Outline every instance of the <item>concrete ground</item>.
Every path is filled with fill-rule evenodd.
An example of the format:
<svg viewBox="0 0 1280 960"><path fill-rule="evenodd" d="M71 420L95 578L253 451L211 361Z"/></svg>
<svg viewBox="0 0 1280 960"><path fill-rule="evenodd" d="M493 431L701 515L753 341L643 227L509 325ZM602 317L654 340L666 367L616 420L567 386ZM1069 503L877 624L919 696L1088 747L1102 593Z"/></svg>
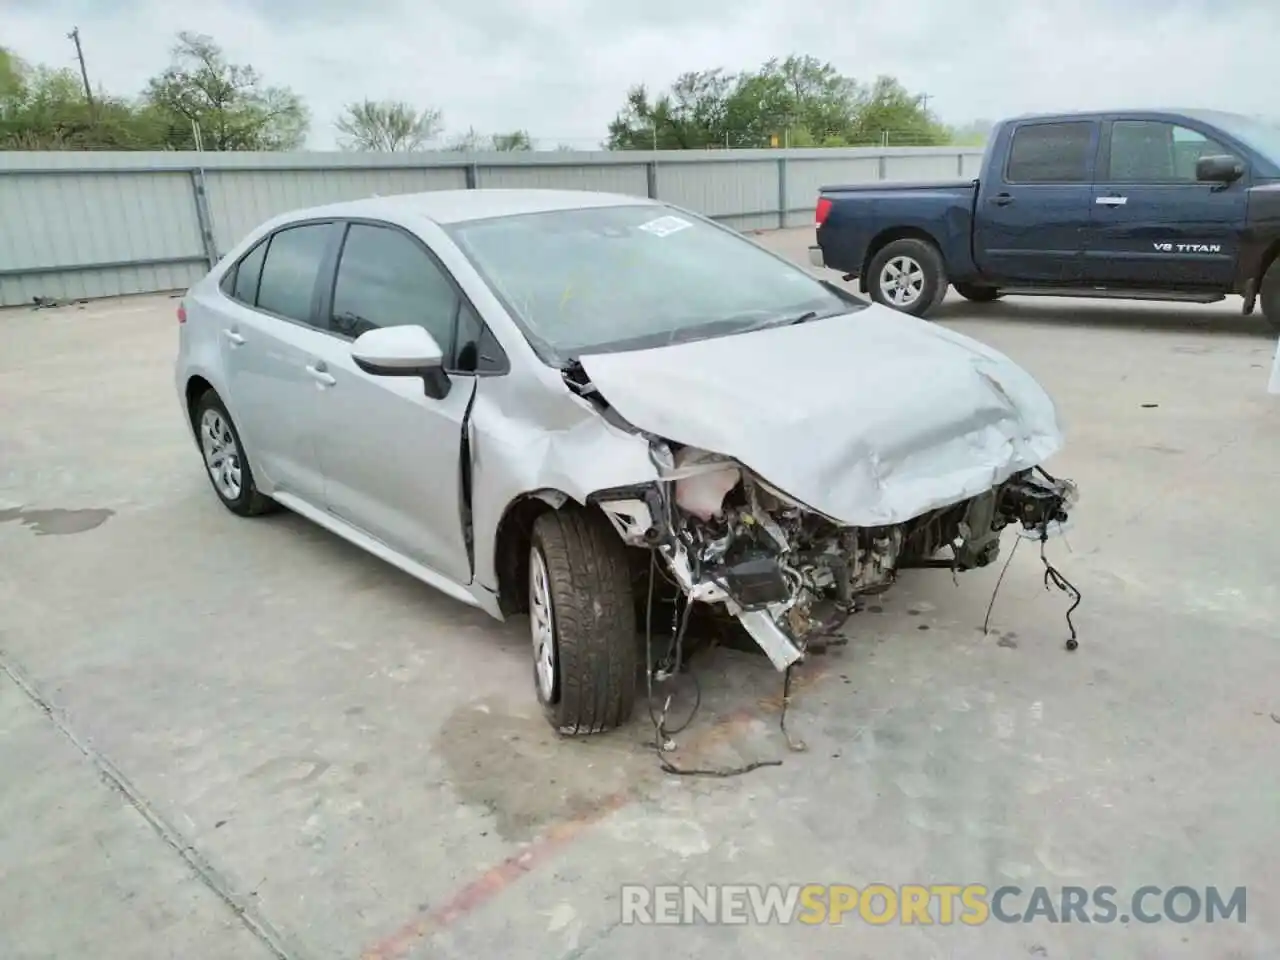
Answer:
<svg viewBox="0 0 1280 960"><path fill-rule="evenodd" d="M0 315L0 957L39 958L587 958L697 957L1250 958L1280 955L1280 681L1275 494L1280 477L1280 404L1264 390L1275 339L1233 302L1206 307L1024 299L979 306L950 298L936 319L1004 350L1038 377L1058 399L1070 440L1049 469L1077 480L1083 493L1074 530L1049 555L1081 592L1078 652L1064 652L1066 598L1045 588L1034 544L1014 556L985 636L980 627L998 572L914 572L847 627L850 644L804 664L788 724L809 749L790 753L778 728L780 679L761 657L719 649L702 660L703 707L672 755L680 765L783 761L730 780L671 776L659 770L644 712L617 734L571 743L554 738L534 704L524 621L499 626L289 514L241 521L218 505L180 418L170 380L177 301L161 296ZM621 884L867 883L1019 885L1006 910L1023 911L1033 888L1115 886L1122 913L1139 886L1247 887L1247 922L934 924L623 926ZM803 229L760 238L800 258L810 233Z"/></svg>

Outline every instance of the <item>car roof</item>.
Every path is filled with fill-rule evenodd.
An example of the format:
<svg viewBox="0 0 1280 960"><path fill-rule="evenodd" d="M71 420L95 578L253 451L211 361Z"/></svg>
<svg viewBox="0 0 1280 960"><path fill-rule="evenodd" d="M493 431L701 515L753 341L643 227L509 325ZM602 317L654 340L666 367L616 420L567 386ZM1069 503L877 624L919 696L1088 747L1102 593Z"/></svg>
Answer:
<svg viewBox="0 0 1280 960"><path fill-rule="evenodd" d="M1171 118L1186 118L1211 123L1215 122L1214 118L1247 119L1241 115L1228 112L1195 108L1151 107L1137 107L1139 108L1097 110L1059 113L1040 113L1026 114L1010 118L1007 123L1021 123L1031 121L1045 121L1078 119L1083 120L1113 115L1144 115Z"/></svg>
<svg viewBox="0 0 1280 960"><path fill-rule="evenodd" d="M659 205L653 200L632 195L570 190L479 188L480 189L444 190L364 198L288 212L289 220L329 216L382 218L390 214L421 216L440 224L451 224L475 220L556 211L635 205Z"/></svg>

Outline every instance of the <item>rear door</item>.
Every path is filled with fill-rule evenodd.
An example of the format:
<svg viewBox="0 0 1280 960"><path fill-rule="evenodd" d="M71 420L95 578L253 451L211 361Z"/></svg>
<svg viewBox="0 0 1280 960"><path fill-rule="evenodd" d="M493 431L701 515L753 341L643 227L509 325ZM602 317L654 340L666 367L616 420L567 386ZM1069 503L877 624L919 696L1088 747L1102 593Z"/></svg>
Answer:
<svg viewBox="0 0 1280 960"><path fill-rule="evenodd" d="M999 182L983 181L974 223L974 257L981 271L991 279L1006 282L1069 284L1080 278L1084 234L1089 224L1092 178L1101 122L1091 119L1072 120L1030 121L1014 126L1003 169L998 172Z"/></svg>
<svg viewBox="0 0 1280 960"><path fill-rule="evenodd" d="M241 259L230 282L219 333L230 407L254 467L272 486L317 506L323 502L323 483L316 453L316 384L306 370L311 348L324 335L315 328L318 280L330 244L338 237L333 222L315 222L280 228Z"/></svg>
<svg viewBox="0 0 1280 960"><path fill-rule="evenodd" d="M331 294L325 297L323 310L330 334L315 348L312 362L331 379L320 399L318 449L328 511L397 551L460 584L471 582L471 566L463 520L462 429L476 384L476 348L474 330L482 324L448 273L417 237L386 223L354 222L349 225L337 261ZM452 388L441 400L426 396L420 378L371 376L358 368L350 355L352 341L367 329L416 323L428 329L443 350ZM459 318L468 333L467 344L459 343Z"/></svg>
<svg viewBox="0 0 1280 960"><path fill-rule="evenodd" d="M1195 174L1196 161L1203 156L1233 155L1233 151L1214 139L1210 133L1168 120L1113 118L1106 126L1084 258L1086 281L1151 289L1186 288L1230 289L1234 278L1240 236L1246 221L1248 175L1230 185L1197 182Z"/></svg>

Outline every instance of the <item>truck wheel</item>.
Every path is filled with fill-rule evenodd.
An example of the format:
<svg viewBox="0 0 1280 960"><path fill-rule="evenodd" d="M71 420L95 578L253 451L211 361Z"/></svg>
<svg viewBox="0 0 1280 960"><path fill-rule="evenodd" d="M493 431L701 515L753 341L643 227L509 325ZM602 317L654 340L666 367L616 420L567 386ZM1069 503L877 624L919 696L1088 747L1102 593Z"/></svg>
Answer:
<svg viewBox="0 0 1280 960"><path fill-rule="evenodd" d="M561 735L596 734L627 722L633 709L639 660L631 574L627 548L603 517L579 508L568 507L543 513L534 524L529 561L529 607L535 688L547 719Z"/></svg>
<svg viewBox="0 0 1280 960"><path fill-rule="evenodd" d="M873 300L896 310L915 316L923 316L934 308L943 298L948 284L944 263L938 249L927 241L915 239L900 239L888 244L878 252L872 260L868 272L868 288Z"/></svg>
<svg viewBox="0 0 1280 960"><path fill-rule="evenodd" d="M964 298L970 301L980 303L991 302L1000 298L1002 294L999 290L993 287L964 283L955 283L953 288Z"/></svg>
<svg viewBox="0 0 1280 960"><path fill-rule="evenodd" d="M1274 330L1280 333L1280 256L1271 265L1265 274L1259 287L1259 304L1265 318Z"/></svg>

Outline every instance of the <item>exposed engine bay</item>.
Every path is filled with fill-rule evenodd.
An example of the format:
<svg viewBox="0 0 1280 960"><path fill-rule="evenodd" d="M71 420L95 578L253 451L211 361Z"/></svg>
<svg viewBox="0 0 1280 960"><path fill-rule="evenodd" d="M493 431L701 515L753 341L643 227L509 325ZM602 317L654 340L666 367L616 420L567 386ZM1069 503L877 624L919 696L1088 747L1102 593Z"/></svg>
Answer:
<svg viewBox="0 0 1280 960"><path fill-rule="evenodd" d="M1025 536L1043 541L1061 530L1078 495L1072 482L1051 477L1039 468L1024 470L982 494L898 524L874 528L845 526L798 502L728 457L654 440L651 449L660 481L633 489L602 492L594 498L627 543L656 550L688 599L726 606L780 671L801 660L810 642L842 623L864 597L889 588L902 568L934 567L958 572L990 564L999 554L1001 533L1012 524Z"/></svg>

